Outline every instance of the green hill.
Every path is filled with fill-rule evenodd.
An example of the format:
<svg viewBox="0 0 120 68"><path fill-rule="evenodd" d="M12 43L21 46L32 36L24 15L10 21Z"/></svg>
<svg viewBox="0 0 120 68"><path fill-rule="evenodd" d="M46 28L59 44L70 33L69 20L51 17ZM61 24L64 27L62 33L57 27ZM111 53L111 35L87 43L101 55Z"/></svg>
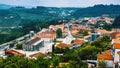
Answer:
<svg viewBox="0 0 120 68"><path fill-rule="evenodd" d="M73 12L73 17L77 18L80 17L92 17L101 16L103 14L108 14L112 17L114 17L120 14L120 5L96 5L92 7L83 8L78 10L74 13Z"/></svg>

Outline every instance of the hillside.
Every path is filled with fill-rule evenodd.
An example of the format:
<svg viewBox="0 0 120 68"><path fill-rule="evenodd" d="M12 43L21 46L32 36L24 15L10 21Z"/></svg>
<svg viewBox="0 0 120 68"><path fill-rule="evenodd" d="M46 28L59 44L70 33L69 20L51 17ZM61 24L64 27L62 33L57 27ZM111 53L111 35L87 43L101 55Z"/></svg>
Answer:
<svg viewBox="0 0 120 68"><path fill-rule="evenodd" d="M114 21L112 25L112 26L116 28L119 27L120 29L120 16L117 16Z"/></svg>
<svg viewBox="0 0 120 68"><path fill-rule="evenodd" d="M0 4L0 9L8 9L14 6L4 4Z"/></svg>
<svg viewBox="0 0 120 68"><path fill-rule="evenodd" d="M0 10L0 16L1 14L0 19L0 23L1 25L0 26L16 26L27 21L27 22L36 21L42 21L43 22L47 20L49 20L47 21L51 20L49 21L57 19L70 18L70 14L76 10L77 10L77 8L73 9L75 8L72 9L72 8L67 9L69 8L61 8L49 7L45 7L39 6L35 8L30 8L30 9L23 7L17 7L11 8L7 10Z"/></svg>
<svg viewBox="0 0 120 68"><path fill-rule="evenodd" d="M22 23L27 22L36 21L40 21L44 22L58 19L68 19L72 18L87 17L91 17L100 16L104 14L108 14L112 17L115 17L119 15L120 13L120 5L96 5L92 7L82 8L72 8L68 7L64 8L48 7L38 6L34 8L17 7L15 7L5 10L0 10L0 24L1 24L0 26L17 26Z"/></svg>
<svg viewBox="0 0 120 68"><path fill-rule="evenodd" d="M103 14L108 14L112 17L114 17L120 14L120 5L96 5L92 7L89 7L77 10L76 12L72 14L74 18L75 17L77 18L80 17L92 17L101 16Z"/></svg>

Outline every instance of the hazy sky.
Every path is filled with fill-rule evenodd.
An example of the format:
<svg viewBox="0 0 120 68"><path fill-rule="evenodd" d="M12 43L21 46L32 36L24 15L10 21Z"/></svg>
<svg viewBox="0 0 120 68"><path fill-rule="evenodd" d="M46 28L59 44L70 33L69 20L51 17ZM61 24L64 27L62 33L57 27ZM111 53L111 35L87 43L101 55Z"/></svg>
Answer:
<svg viewBox="0 0 120 68"><path fill-rule="evenodd" d="M83 7L92 6L96 4L120 4L120 0L0 0L0 3L5 4L11 5L24 6L39 6L37 5L42 6L57 7Z"/></svg>

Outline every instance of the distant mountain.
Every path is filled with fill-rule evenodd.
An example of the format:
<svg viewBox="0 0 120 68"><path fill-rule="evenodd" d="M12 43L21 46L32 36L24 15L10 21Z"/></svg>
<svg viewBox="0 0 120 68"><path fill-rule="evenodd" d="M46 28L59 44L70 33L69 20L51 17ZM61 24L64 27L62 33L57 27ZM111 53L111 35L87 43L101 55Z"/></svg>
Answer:
<svg viewBox="0 0 120 68"><path fill-rule="evenodd" d="M72 14L72 16L77 17L90 17L101 16L103 14L107 14L111 16L118 16L120 13L120 5L96 5L92 7L83 8L78 10Z"/></svg>
<svg viewBox="0 0 120 68"><path fill-rule="evenodd" d="M65 20L73 18L88 17L93 17L100 16L104 14L108 14L108 15L116 17L116 16L120 15L120 5L96 5L92 7L82 8L77 8L65 7L67 8L63 7L65 8L49 7L39 6L31 8L27 8L19 6L18 6L11 8L13 6L7 5L5 6L9 6L8 7L4 7L5 5L3 7L1 6L4 4L0 4L0 9L6 9L8 10L0 10L0 24L1 24L0 26L13 26L20 25L18 24L29 22L27 23L32 22L36 22L34 21L40 22L42 21L43 22L55 20L62 19L67 19ZM11 9L8 9L9 7Z"/></svg>
<svg viewBox="0 0 120 68"><path fill-rule="evenodd" d="M14 6L4 4L0 4L0 9L8 9Z"/></svg>

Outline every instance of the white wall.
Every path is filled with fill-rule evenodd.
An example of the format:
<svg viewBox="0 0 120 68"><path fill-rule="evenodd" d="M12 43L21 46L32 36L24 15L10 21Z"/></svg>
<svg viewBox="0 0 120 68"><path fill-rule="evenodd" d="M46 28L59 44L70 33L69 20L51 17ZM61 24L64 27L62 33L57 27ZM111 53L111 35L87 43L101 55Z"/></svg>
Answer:
<svg viewBox="0 0 120 68"><path fill-rule="evenodd" d="M106 64L107 62L107 67L113 67L114 63L113 64L113 60L105 60Z"/></svg>
<svg viewBox="0 0 120 68"><path fill-rule="evenodd" d="M0 56L1 58L4 54L5 56L5 51L0 51Z"/></svg>
<svg viewBox="0 0 120 68"><path fill-rule="evenodd" d="M120 57L117 53L118 51L119 53L120 49L115 49L114 60L114 62L120 62Z"/></svg>

